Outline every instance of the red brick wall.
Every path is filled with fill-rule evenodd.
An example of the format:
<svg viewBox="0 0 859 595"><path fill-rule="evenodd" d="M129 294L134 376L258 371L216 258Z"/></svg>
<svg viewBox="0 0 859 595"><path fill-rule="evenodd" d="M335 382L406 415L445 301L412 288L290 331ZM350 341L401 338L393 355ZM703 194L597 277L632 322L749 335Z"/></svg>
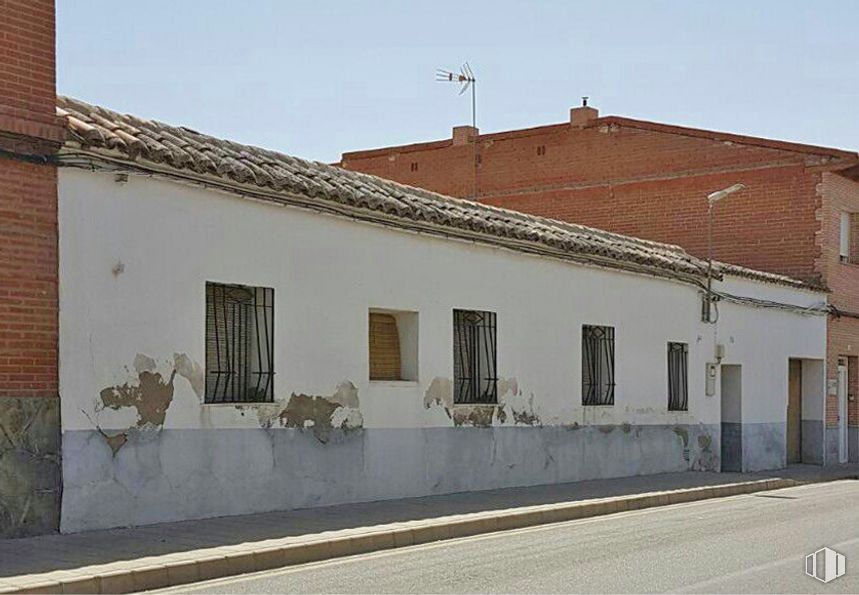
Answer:
<svg viewBox="0 0 859 595"><path fill-rule="evenodd" d="M55 24L53 0L0 0L0 72L0 114L20 120L31 120L48 124L55 124Z"/></svg>
<svg viewBox="0 0 859 595"><path fill-rule="evenodd" d="M625 234L683 246L688 251L704 258L707 254L707 194L737 182L746 183L748 190L725 199L714 207L714 258L759 269L775 271L810 280L819 279L814 266L817 249L815 242L815 211L820 203L816 194L817 176L806 173L800 165L775 168L702 174L656 180L606 184L584 188L488 198L483 201L494 205L584 224Z"/></svg>
<svg viewBox="0 0 859 595"><path fill-rule="evenodd" d="M706 194L737 182L745 182L750 190L730 197L716 207L715 230L715 257L736 263L811 279L816 278L815 212L821 201L815 190L821 176L805 169L807 154L613 125L601 125L580 128L564 125L481 136L477 149L481 157L477 180L481 202L659 241L679 244L699 256L706 253ZM472 197L475 173L469 157L475 150L474 144L454 146L448 141L392 149L343 154L343 166L456 196Z"/></svg>
<svg viewBox="0 0 859 595"><path fill-rule="evenodd" d="M54 0L0 0L0 384L0 396L36 397L57 395L57 338L58 334L57 259L57 170L48 160L64 133L55 116Z"/></svg>
<svg viewBox="0 0 859 595"><path fill-rule="evenodd" d="M3 159L0 163L0 226L4 230L0 237L0 396L55 396L57 392L57 232L56 168Z"/></svg>
<svg viewBox="0 0 859 595"><path fill-rule="evenodd" d="M822 249L818 259L817 267L824 275L831 290L830 302L842 311L859 313L859 264L840 261L840 212L859 213L859 183L836 174L824 173L820 188L822 207L819 215L821 224L818 242ZM859 370L850 369L849 364L856 361L855 356L859 356L859 318L845 315L830 321L828 333L828 366L830 379L837 378L837 361L839 356L848 358L848 374L851 378L851 385ZM859 396L854 393L854 399L848 402L848 424L859 425L859 404L856 400ZM831 397L827 412L827 424L833 426L837 425L837 398Z"/></svg>

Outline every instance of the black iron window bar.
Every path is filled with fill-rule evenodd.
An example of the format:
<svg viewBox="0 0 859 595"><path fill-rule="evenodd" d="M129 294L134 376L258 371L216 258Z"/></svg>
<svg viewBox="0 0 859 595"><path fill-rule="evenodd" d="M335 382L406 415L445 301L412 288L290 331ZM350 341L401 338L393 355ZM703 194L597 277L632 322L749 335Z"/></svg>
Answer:
<svg viewBox="0 0 859 595"><path fill-rule="evenodd" d="M273 289L211 283L206 283L206 370L205 403L273 402L274 386L273 344L274 340L274 310Z"/></svg>
<svg viewBox="0 0 859 595"><path fill-rule="evenodd" d="M614 352L615 336L613 327L584 325L582 329L582 379L583 383L582 400L583 405L613 405L615 388L615 356Z"/></svg>
<svg viewBox="0 0 859 595"><path fill-rule="evenodd" d="M668 409L674 411L688 411L688 347L687 343L668 342L668 378L669 400Z"/></svg>
<svg viewBox="0 0 859 595"><path fill-rule="evenodd" d="M495 312L465 310L454 310L454 402L458 404L497 404L497 339L496 316Z"/></svg>

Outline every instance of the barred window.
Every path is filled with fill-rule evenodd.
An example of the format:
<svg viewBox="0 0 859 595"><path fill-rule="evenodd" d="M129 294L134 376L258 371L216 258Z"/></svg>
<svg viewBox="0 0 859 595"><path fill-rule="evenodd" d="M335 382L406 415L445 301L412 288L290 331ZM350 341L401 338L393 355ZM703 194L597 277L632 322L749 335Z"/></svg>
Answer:
<svg viewBox="0 0 859 595"><path fill-rule="evenodd" d="M496 313L487 311L453 310L454 334L454 403L487 403L492 404L497 403L497 379L496 356L497 344Z"/></svg>
<svg viewBox="0 0 859 595"><path fill-rule="evenodd" d="M672 342L668 342L668 409L671 411L688 411L688 347L687 343Z"/></svg>
<svg viewBox="0 0 859 595"><path fill-rule="evenodd" d="M582 405L614 405L614 399L615 383L614 327L602 326L583 325L582 330L582 380L583 384Z"/></svg>
<svg viewBox="0 0 859 595"><path fill-rule="evenodd" d="M212 283L206 283L206 364L205 403L268 402L273 400L273 375L274 310L273 289Z"/></svg>

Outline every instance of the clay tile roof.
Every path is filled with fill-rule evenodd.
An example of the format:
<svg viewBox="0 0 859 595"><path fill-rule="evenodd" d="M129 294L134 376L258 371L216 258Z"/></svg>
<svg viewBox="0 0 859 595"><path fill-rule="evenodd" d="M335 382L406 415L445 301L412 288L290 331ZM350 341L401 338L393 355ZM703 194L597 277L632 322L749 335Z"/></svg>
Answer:
<svg viewBox="0 0 859 595"><path fill-rule="evenodd" d="M67 97L58 96L58 115L66 118L70 134L60 158L60 164L70 165L76 153L130 162L142 169L154 165L174 171L178 175L189 173L257 189L260 195L274 201L283 200L290 195L308 199L322 207L348 207L351 211L374 216L379 222L426 229L427 225L449 229L451 235L467 231L467 236L526 251L548 249L557 255L605 266L646 271L667 276L679 275L703 277L707 264L677 246L638 239L570 223L557 221L445 196L364 174L206 135L182 126L174 126L119 113ZM744 269L736 269L730 273L766 281L802 285L797 281Z"/></svg>

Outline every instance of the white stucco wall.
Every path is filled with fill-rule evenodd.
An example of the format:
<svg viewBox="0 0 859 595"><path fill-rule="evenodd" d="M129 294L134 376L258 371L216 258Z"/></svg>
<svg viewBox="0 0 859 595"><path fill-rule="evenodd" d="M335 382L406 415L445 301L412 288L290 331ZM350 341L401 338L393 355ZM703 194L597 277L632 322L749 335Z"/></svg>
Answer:
<svg viewBox="0 0 859 595"><path fill-rule="evenodd" d="M60 169L60 382L63 434L103 432L85 444L108 453L98 465L124 465L122 474L138 471L122 444L115 454L97 441L133 426L139 418L134 408L105 409L98 396L107 387L138 383L137 355L153 358L165 382L182 353L199 366L204 363L205 283L211 281L275 288L275 406L204 405L187 377L177 375L163 425L139 433L232 429L260 430L261 421L296 394L330 396L344 380L357 387L363 430L452 428L453 422L442 405L425 406L428 394L453 377L452 308L496 311L498 328L498 375L503 379L501 400L512 410L528 410L538 421L531 429L601 425L717 427L720 421L720 395L704 396L704 372L716 342L726 345L726 363L743 365L743 422L784 423L787 398L787 359L793 357L824 360L825 317L722 303L718 325L701 324L699 294L690 286L652 277L582 266L459 241L440 239L241 198L167 181L132 176L127 185L115 183L112 175ZM373 308L418 312L418 381L376 384L368 380L367 317ZM614 407L581 407L581 325L602 323L616 328L616 387ZM74 459L82 446L65 454L66 496L63 521L67 531L117 523L91 521L94 510L82 500L101 497L99 482L115 470L92 471L94 463ZM666 344L669 340L689 343L689 412L667 412ZM272 507L420 494L429 472L420 466L403 477L377 472L384 480L374 493L349 492L309 502L286 500ZM823 294L737 279L716 284L725 291L807 305L824 301ZM267 505L240 503L225 509L186 509L180 513L118 509L111 514L140 522L256 510ZM391 463L364 444L363 466ZM123 486L145 508L145 485ZM605 475L647 471L617 464ZM497 485L543 481L535 479L499 479ZM556 471L557 480L580 477ZM495 426L517 426L511 417Z"/></svg>

